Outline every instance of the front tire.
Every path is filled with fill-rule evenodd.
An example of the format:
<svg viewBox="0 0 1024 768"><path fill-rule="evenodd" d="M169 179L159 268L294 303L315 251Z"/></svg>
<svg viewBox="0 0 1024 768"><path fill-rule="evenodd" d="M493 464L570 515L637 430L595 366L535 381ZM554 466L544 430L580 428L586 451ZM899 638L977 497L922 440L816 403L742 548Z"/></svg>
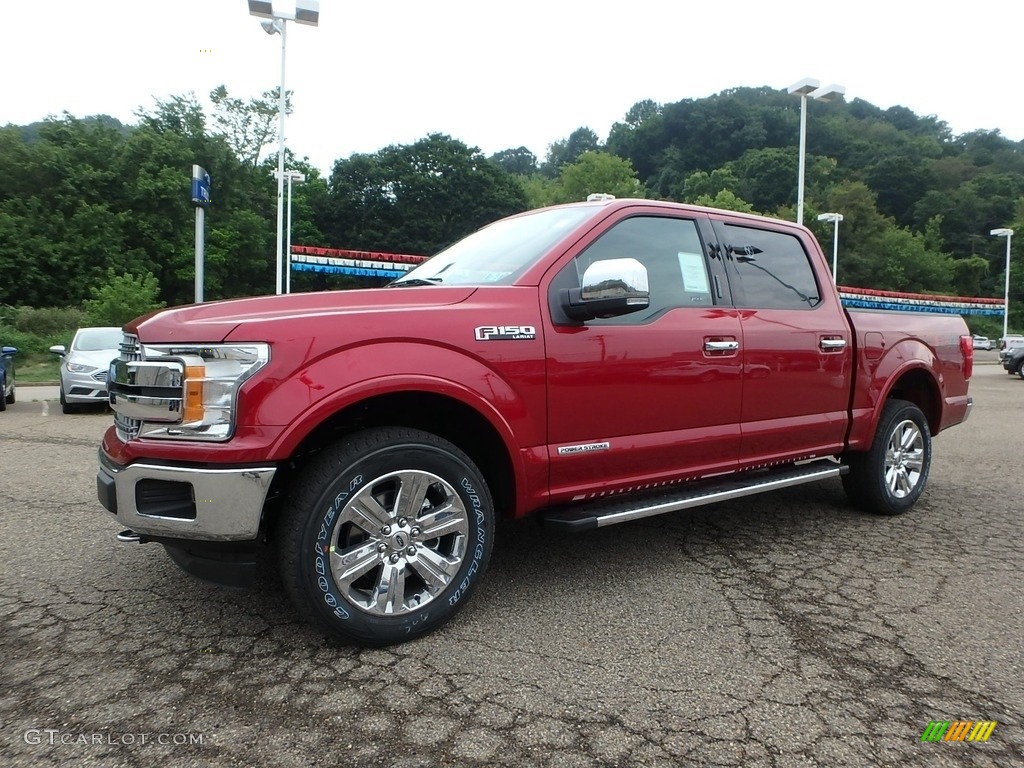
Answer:
<svg viewBox="0 0 1024 768"><path fill-rule="evenodd" d="M61 387L59 391L59 399L63 415L64 414L74 414L79 412L78 406L67 402L63 388Z"/></svg>
<svg viewBox="0 0 1024 768"><path fill-rule="evenodd" d="M9 398L6 394L6 382L5 378L0 378L0 412L5 411L8 403L14 403L14 394L13 389Z"/></svg>
<svg viewBox="0 0 1024 768"><path fill-rule="evenodd" d="M464 605L486 571L493 543L494 521L493 503L484 479L471 460L454 445L430 433L404 428L377 428L358 433L323 451L296 479L282 511L278 528L278 547L283 584L300 614L340 640L373 647L407 641L443 625Z"/></svg>
<svg viewBox="0 0 1024 768"><path fill-rule="evenodd" d="M855 505L866 511L882 515L899 515L911 508L923 493L930 470L931 456L931 436L927 421L919 408L908 401L891 399L884 407L872 445L867 452L851 454L847 457L849 472L843 478L843 488Z"/></svg>

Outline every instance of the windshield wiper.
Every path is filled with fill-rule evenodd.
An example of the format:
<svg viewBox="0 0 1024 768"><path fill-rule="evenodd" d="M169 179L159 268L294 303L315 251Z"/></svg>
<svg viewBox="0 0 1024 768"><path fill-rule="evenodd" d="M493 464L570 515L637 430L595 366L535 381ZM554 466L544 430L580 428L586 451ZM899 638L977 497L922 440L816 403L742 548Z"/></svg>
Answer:
<svg viewBox="0 0 1024 768"><path fill-rule="evenodd" d="M405 280L400 279L389 284L387 287L401 287L412 286L437 285L443 282L441 278L434 277L432 278L413 278Z"/></svg>

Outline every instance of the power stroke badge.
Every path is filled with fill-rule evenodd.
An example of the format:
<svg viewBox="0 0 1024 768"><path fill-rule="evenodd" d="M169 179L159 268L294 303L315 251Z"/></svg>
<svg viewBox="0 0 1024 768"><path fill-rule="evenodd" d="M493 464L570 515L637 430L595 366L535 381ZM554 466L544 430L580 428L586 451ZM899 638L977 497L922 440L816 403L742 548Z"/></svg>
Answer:
<svg viewBox="0 0 1024 768"><path fill-rule="evenodd" d="M479 341L502 340L530 340L536 338L536 327L529 325L512 325L492 326L480 326L475 328L475 339Z"/></svg>

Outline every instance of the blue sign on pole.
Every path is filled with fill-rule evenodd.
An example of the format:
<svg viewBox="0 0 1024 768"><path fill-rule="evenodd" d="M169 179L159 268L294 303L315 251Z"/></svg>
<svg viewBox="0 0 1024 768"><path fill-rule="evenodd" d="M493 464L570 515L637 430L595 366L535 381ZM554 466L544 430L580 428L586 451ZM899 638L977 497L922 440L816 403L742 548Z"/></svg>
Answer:
<svg viewBox="0 0 1024 768"><path fill-rule="evenodd" d="M192 202L196 205L206 208L211 203L210 194L211 181L210 176L201 166L193 165L192 186Z"/></svg>

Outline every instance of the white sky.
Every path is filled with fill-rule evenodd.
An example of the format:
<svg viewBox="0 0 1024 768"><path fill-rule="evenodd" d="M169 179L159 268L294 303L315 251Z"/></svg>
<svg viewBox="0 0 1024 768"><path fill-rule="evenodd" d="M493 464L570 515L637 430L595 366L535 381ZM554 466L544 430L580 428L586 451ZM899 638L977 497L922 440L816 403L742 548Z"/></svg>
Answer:
<svg viewBox="0 0 1024 768"><path fill-rule="evenodd" d="M721 2L574 0L321 0L319 28L288 24L287 87L295 91L294 113L285 124L289 147L328 174L334 161L356 152L373 152L389 144L408 144L434 132L446 133L488 154L524 144L542 160L549 144L586 125L602 139L634 103L647 97L661 103L705 97L729 88L765 85L781 89L807 76L847 86L847 99L861 98L883 109L898 104L945 121L955 133L994 128L1013 141L1024 140L1021 48L1013 49L1024 25L1024 4L1017 0L974 0L969 3L940 3L909 0L802 0ZM0 0L0 68L4 82L0 124L25 124L67 111L78 117L103 113L131 123L136 109L152 107L154 99L193 92L205 103L209 90L224 83L231 95L247 99L279 84L281 37L265 35L244 0Z"/></svg>

